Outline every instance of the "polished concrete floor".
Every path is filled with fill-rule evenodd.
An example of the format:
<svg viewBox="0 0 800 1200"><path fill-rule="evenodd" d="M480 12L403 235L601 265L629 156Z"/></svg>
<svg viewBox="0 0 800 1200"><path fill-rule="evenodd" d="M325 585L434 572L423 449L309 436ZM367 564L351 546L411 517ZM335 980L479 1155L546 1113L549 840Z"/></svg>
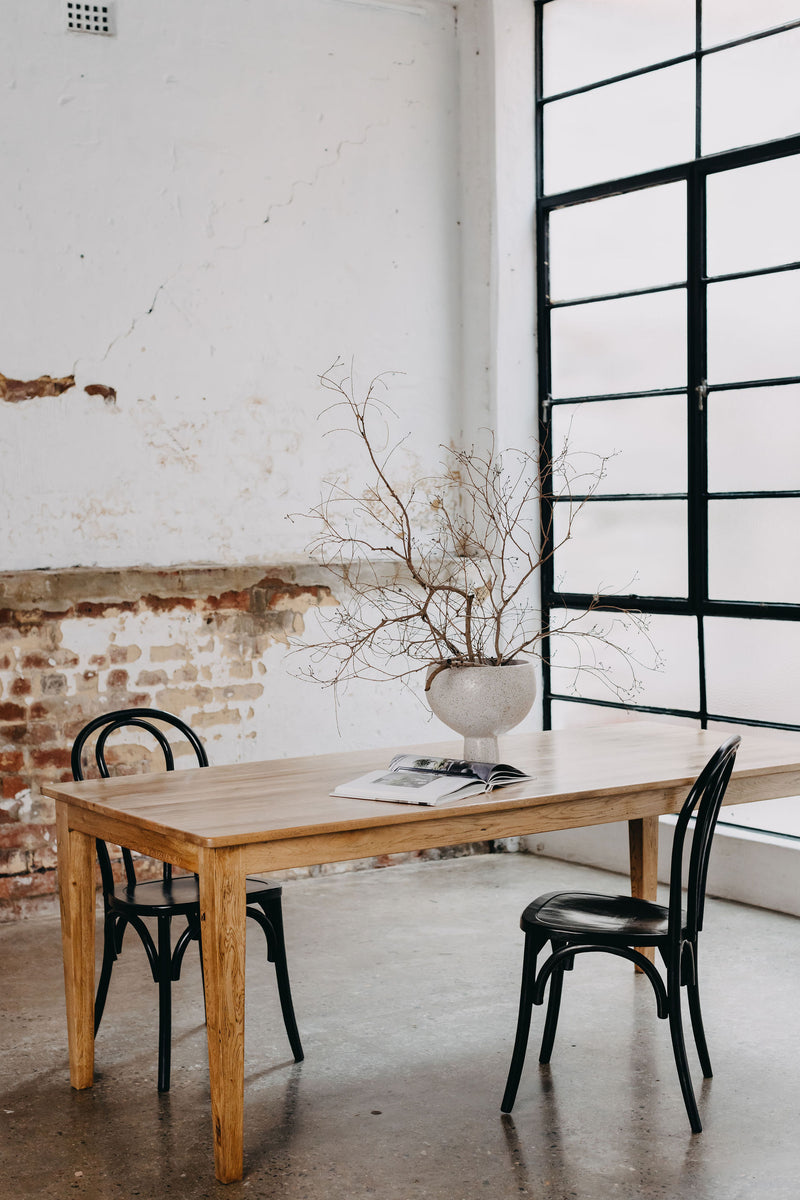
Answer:
<svg viewBox="0 0 800 1200"><path fill-rule="evenodd" d="M6 1200L58 1198L269 1198L280 1200L504 1200L524 1196L554 1200L663 1197L699 1200L796 1200L800 1195L800 926L796 919L723 902L709 902L704 940L704 1000L715 1079L705 1084L694 1071L705 1132L691 1136L675 1074L666 1022L657 1021L650 985L618 959L583 959L568 978L552 1066L539 1068L535 1032L512 1119L498 1111L513 1039L521 949L518 914L533 895L563 885L618 891L625 881L585 868L530 856L500 854L291 881L283 891L290 965L306 1061L294 1066L282 1030L271 969L263 962L261 933L253 926L248 935L244 1180L225 1187L213 1179L202 998L196 957L191 954L175 993L172 1091L160 1097L156 1090L155 988L143 969L144 957L133 937L116 969L96 1052L95 1088L78 1094L68 1084L58 922L47 917L0 928L0 1195Z"/></svg>

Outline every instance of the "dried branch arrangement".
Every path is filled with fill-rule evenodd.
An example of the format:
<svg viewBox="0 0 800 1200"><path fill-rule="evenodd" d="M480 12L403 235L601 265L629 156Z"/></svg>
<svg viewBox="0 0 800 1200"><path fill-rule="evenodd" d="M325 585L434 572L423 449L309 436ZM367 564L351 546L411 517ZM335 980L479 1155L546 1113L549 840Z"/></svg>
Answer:
<svg viewBox="0 0 800 1200"><path fill-rule="evenodd" d="M525 654L541 655L542 640L558 638L592 646L589 655L577 654L575 669L603 677L617 695L633 695L637 684L633 649L622 646L618 635L632 625L644 629L642 616L602 608L596 598L585 612L564 612L558 628L542 629L534 584L541 566L572 537L574 522L604 476L606 459L593 455L572 455L566 447L553 461L544 461L541 447L498 451L491 440L487 449L442 447L441 472L401 484L403 440L393 442L386 432L396 417L386 401L388 375L374 377L362 397L356 395L352 374L346 375L338 362L320 377L321 385L336 397L327 411L344 413L344 427L359 440L372 472L372 481L363 490L352 490L341 478L328 483L319 504L303 516L316 523L317 533L308 548L311 556L345 586L337 606L320 613L330 632L328 638L303 648L311 653L303 673L324 683L337 684L352 679L406 679L419 671L471 665L503 665ZM624 683L614 682L605 651L625 664ZM545 507L547 524L542 524L542 488L553 503ZM555 538L552 514L558 504L561 517ZM604 617L596 623L586 617L596 611Z"/></svg>

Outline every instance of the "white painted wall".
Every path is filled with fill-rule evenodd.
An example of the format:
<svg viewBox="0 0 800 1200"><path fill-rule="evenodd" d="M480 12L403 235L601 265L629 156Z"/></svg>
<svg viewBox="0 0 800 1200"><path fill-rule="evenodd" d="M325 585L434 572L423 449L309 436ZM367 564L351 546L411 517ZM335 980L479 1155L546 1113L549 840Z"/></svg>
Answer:
<svg viewBox="0 0 800 1200"><path fill-rule="evenodd" d="M116 37L67 33L62 0L5 0L1 17L6 57L1 107L9 185L0 194L0 249L6 298L0 371L12 379L75 375L75 386L64 394L3 406L2 564L7 569L56 566L301 561L305 535L283 517L312 503L332 455L317 418L325 400L316 379L340 354L365 376L388 369L403 371L392 394L403 421L423 448L448 440L460 431L461 221L459 58L454 5L431 0L410 4L348 0L116 0ZM116 388L116 404L83 392L93 382Z"/></svg>

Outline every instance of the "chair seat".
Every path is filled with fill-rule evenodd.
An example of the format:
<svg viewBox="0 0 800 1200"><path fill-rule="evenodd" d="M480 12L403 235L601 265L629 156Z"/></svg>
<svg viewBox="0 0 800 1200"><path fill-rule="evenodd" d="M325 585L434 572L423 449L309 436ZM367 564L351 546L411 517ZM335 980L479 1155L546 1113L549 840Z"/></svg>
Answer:
<svg viewBox="0 0 800 1200"><path fill-rule="evenodd" d="M536 929L553 935L573 939L601 937L610 942L618 942L622 945L654 945L668 937L668 909L658 904L626 896L613 896L598 894L560 891L542 895L530 903L521 915L521 928L525 931Z"/></svg>
<svg viewBox="0 0 800 1200"><path fill-rule="evenodd" d="M194 875L175 876L169 883L158 880L139 883L131 890L124 884L117 885L114 889L113 897L109 897L111 907L120 911L134 911L140 915L150 916L187 914L199 905L198 882ZM246 877L246 902L250 903L267 898L271 895L281 896L281 885L253 877Z"/></svg>

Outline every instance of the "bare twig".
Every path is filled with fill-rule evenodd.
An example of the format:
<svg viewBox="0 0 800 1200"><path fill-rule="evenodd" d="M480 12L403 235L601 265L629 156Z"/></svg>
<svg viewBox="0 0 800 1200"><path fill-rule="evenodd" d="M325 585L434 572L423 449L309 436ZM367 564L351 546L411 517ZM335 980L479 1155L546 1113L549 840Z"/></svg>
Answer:
<svg viewBox="0 0 800 1200"><path fill-rule="evenodd" d="M393 442L387 431L394 414L382 395L390 372L375 377L358 399L352 372L343 375L338 361L320 377L321 385L336 397L326 412L343 409L346 419L341 428L357 436L373 473L372 483L358 493L337 478L327 485L319 504L305 515L318 525L309 551L346 588L337 608L324 610L328 636L316 643L299 643L310 656L304 674L335 686L351 679L407 679L418 672L455 665L508 663L521 654L539 655L543 639L564 638L573 651L585 643L592 647L588 655L577 654L575 669L602 678L617 695L632 695L637 686L635 653L619 644L622 627L646 633L645 617L614 609L615 623L586 620L595 612L610 611L595 597L584 612L568 612L544 629L533 590L540 568L572 538L575 521L604 478L607 459L597 455L575 456L567 447L548 460L541 445L498 452L492 438L486 449L442 447L442 471L435 477L419 478L403 488L390 471L404 439ZM626 666L626 683L618 684L603 651ZM553 525L556 506L560 514L558 537Z"/></svg>

